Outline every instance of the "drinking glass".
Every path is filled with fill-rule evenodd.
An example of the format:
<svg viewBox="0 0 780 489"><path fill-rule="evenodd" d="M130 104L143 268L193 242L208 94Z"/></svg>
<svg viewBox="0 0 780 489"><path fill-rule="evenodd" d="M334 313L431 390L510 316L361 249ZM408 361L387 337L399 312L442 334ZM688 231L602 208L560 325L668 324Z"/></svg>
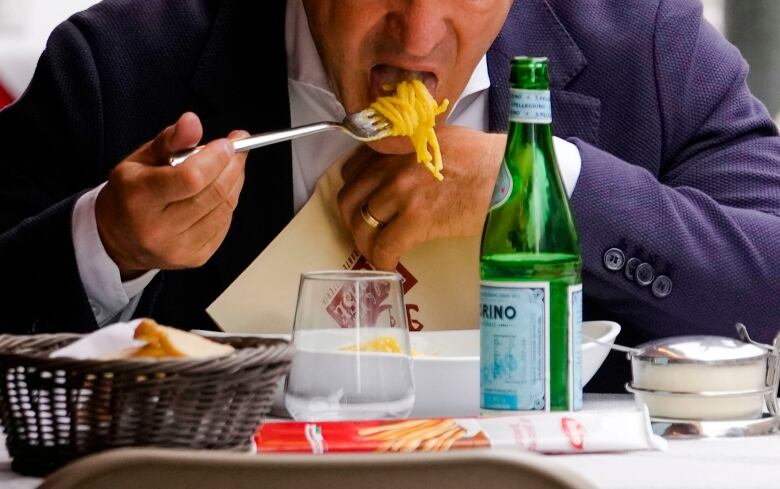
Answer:
<svg viewBox="0 0 780 489"><path fill-rule="evenodd" d="M292 340L297 350L285 385L285 404L292 417L301 421L359 419L406 418L414 405L412 362L401 276L395 273L364 271L307 272L301 276Z"/></svg>

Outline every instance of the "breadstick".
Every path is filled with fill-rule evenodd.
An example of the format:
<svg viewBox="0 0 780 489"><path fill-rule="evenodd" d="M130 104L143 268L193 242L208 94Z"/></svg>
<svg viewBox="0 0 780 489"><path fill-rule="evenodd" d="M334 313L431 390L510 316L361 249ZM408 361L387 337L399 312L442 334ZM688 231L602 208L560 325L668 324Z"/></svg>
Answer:
<svg viewBox="0 0 780 489"><path fill-rule="evenodd" d="M415 438L410 440L400 440L392 447L394 451L405 453L412 452L416 450L420 445L423 439L419 438Z"/></svg>
<svg viewBox="0 0 780 489"><path fill-rule="evenodd" d="M429 421L404 429L392 429L367 437L376 440L391 440L389 439L397 440L397 439L408 435L412 433L416 433L420 430L424 430L432 427L438 424L438 420Z"/></svg>
<svg viewBox="0 0 780 489"><path fill-rule="evenodd" d="M426 429L419 428L405 436L398 439L391 449L395 451L407 452L415 450L424 440L438 437L452 428L455 423L451 420L443 420Z"/></svg>
<svg viewBox="0 0 780 489"><path fill-rule="evenodd" d="M449 451L453 444L465 434L465 432L461 427L453 434L444 441L441 446L441 451Z"/></svg>
<svg viewBox="0 0 780 489"><path fill-rule="evenodd" d="M395 440L387 440L382 443L377 447L376 451L381 452L386 452L390 451L392 446L395 442Z"/></svg>
<svg viewBox="0 0 780 489"><path fill-rule="evenodd" d="M359 435L365 437L382 432L387 431L410 428L421 424L431 422L428 420L409 420L411 421L399 422L398 423L366 428L360 429L358 432Z"/></svg>
<svg viewBox="0 0 780 489"><path fill-rule="evenodd" d="M440 438L430 438L423 443L420 450L425 452L432 451L434 446L438 443L439 439Z"/></svg>
<svg viewBox="0 0 780 489"><path fill-rule="evenodd" d="M446 440L451 436L457 432L461 428L458 426L453 427L445 433L435 439L435 442L431 449L433 451L441 451L441 447Z"/></svg>

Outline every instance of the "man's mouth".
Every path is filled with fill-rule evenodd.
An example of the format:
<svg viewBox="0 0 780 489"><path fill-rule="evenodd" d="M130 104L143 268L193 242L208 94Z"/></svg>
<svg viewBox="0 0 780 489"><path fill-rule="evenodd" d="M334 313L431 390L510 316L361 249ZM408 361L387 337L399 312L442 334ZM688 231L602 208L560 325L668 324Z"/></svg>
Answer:
<svg viewBox="0 0 780 489"><path fill-rule="evenodd" d="M414 79L418 79L423 82L431 93L435 94L436 87L438 83L438 79L434 73L429 71L415 71L388 64L379 64L372 67L370 77L369 94L372 101L381 96L389 95L393 93L397 84L403 81Z"/></svg>

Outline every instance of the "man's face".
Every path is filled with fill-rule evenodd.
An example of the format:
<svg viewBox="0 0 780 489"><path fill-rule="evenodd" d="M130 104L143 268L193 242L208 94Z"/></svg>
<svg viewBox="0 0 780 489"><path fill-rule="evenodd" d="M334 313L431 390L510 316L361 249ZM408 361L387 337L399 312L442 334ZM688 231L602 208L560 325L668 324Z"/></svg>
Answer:
<svg viewBox="0 0 780 489"><path fill-rule="evenodd" d="M331 83L348 114L362 110L378 97L388 93L382 88L413 77L422 79L437 101L447 98L453 104L462 92L477 64L499 32L507 16L512 0L304 0L311 30ZM405 139L391 138L372 145L376 150L383 152L407 152L412 149Z"/></svg>

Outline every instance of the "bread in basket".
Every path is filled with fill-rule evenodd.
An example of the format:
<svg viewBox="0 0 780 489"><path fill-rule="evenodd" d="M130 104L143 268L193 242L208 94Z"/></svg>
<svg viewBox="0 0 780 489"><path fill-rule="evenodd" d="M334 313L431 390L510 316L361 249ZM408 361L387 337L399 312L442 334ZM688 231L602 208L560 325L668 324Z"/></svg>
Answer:
<svg viewBox="0 0 780 489"><path fill-rule="evenodd" d="M203 358L174 357L154 358L132 357L80 360L72 358L50 358L50 353L82 338L74 333L30 336L0 335L0 416L13 469L27 475L44 475L76 458L110 448L137 446L245 450L250 448L252 436L269 410L278 380L288 372L294 349L286 340L223 336L213 340L236 349L225 354Z"/></svg>

